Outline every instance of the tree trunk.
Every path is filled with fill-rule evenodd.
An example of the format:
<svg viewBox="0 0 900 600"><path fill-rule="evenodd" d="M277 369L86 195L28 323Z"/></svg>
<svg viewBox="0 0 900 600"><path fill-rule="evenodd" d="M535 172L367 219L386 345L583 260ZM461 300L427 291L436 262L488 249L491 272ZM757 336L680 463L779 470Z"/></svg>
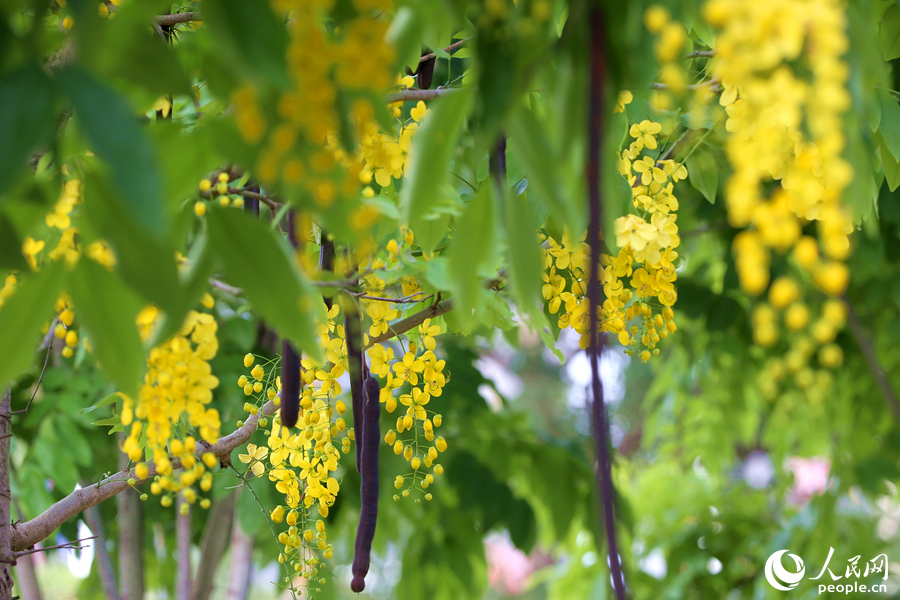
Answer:
<svg viewBox="0 0 900 600"><path fill-rule="evenodd" d="M86 523L92 532L97 537L93 542L95 550L95 560L97 561L101 583L107 600L121 600L118 590L116 576L110 555L107 548L107 539L103 530L102 517L98 506L92 506L84 511L83 515Z"/></svg>
<svg viewBox="0 0 900 600"><path fill-rule="evenodd" d="M190 600L209 600L214 588L214 580L215 572L228 546L234 518L236 492L227 496L213 501L203 532L200 544L200 561L191 588Z"/></svg>
<svg viewBox="0 0 900 600"><path fill-rule="evenodd" d="M128 489L117 496L117 521L119 530L118 543L119 580L121 600L143 600L144 592L143 535L143 513L139 495L134 489ZM128 459L123 453L119 453L120 469L128 466ZM120 442L124 439L120 433Z"/></svg>
<svg viewBox="0 0 900 600"><path fill-rule="evenodd" d="M177 550L176 573L176 585L175 596L176 600L189 600L191 584L191 564L190 557L191 535L191 506L183 497L179 495L177 505L178 513L176 519L176 544Z"/></svg>
<svg viewBox="0 0 900 600"><path fill-rule="evenodd" d="M11 501L10 484L10 447L11 427L11 387L6 387L0 399L0 600L11 600L13 583L11 575L11 568L15 563L15 556L12 551L11 544L12 530L10 516Z"/></svg>
<svg viewBox="0 0 900 600"><path fill-rule="evenodd" d="M253 539L241 528L239 515L235 512L231 543L231 560L230 579L225 600L244 600L248 598L252 569L251 555L253 546Z"/></svg>

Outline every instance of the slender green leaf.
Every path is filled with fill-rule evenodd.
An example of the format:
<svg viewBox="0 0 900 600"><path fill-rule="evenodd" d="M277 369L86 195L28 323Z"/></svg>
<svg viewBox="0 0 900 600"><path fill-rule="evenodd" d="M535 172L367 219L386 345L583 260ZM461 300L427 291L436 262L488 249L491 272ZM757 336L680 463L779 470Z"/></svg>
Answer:
<svg viewBox="0 0 900 600"><path fill-rule="evenodd" d="M460 312L468 317L473 310L477 310L481 284L480 270L490 260L490 251L494 244L495 227L492 184L488 182L480 187L479 193L472 196L463 215L459 220L455 229L452 243L448 251L450 263L450 272L453 294L458 303Z"/></svg>
<svg viewBox="0 0 900 600"><path fill-rule="evenodd" d="M15 175L24 170L29 153L52 137L55 118L53 111L54 98L52 84L44 72L38 66L28 65L0 78L0 194L6 191L15 181Z"/></svg>
<svg viewBox="0 0 900 600"><path fill-rule="evenodd" d="M472 92L467 89L460 89L437 100L433 105L432 111L415 136L410 154L406 178L401 194L401 211L405 219L416 234L417 241L426 253L432 251L441 238L433 236L421 237L419 229L425 228L425 222L443 195L443 189L448 176L447 165L452 159L461 128L472 98Z"/></svg>
<svg viewBox="0 0 900 600"><path fill-rule="evenodd" d="M515 113L509 139L509 143L525 169L530 185L552 213L558 215L563 224L569 228L570 232L582 232L586 225L585 216L581 209L582 203L566 198L562 191L564 187L557 177L555 167L559 162L554 158L551 144L541 124L531 111L523 108Z"/></svg>
<svg viewBox="0 0 900 600"><path fill-rule="evenodd" d="M884 89L880 88L876 91L879 100L882 116L879 128L883 141L893 156L900 156L900 105L891 93Z"/></svg>
<svg viewBox="0 0 900 600"><path fill-rule="evenodd" d="M112 393L98 400L93 404L89 407L83 409L79 411L79 416L82 416L95 410L102 407L110 405L115 403L118 397L117 393Z"/></svg>
<svg viewBox="0 0 900 600"><path fill-rule="evenodd" d="M94 355L107 375L129 396L136 397L141 376L144 370L145 357L135 321L142 304L116 274L107 270L92 260L81 259L72 277L71 292L80 320L90 337Z"/></svg>
<svg viewBox="0 0 900 600"><path fill-rule="evenodd" d="M879 42L885 60L891 60L900 57L900 7L895 4L889 7L884 14L880 25Z"/></svg>
<svg viewBox="0 0 900 600"><path fill-rule="evenodd" d="M690 155L687 159L685 165L688 171L689 181L711 204L715 204L718 184L718 169L715 160L707 153L701 150L697 150Z"/></svg>
<svg viewBox="0 0 900 600"><path fill-rule="evenodd" d="M47 264L37 273L22 276L14 294L7 299L0 310L0 389L26 370L34 361L34 353L42 326L50 320L55 302L67 279L67 274L62 262Z"/></svg>
<svg viewBox="0 0 900 600"><path fill-rule="evenodd" d="M243 289L249 301L264 319L283 336L288 338L301 350L307 352L315 363L323 360L313 316L317 313L321 322L325 321L324 304L302 275L298 263L290 254L286 242L266 225L256 219L233 210L214 210L209 213L209 238L212 247L224 263L229 281Z"/></svg>
<svg viewBox="0 0 900 600"><path fill-rule="evenodd" d="M95 151L110 166L110 178L124 210L139 227L157 237L161 237L166 227L161 181L153 148L139 126L132 110L121 97L98 81L88 72L76 66L69 66L60 71L57 78L74 106L76 118Z"/></svg>
<svg viewBox="0 0 900 600"><path fill-rule="evenodd" d="M541 300L542 272L542 263L537 236L529 216L529 209L524 196L517 197L507 194L505 201L505 227L508 252L506 265L509 275L513 297L521 311L527 312Z"/></svg>

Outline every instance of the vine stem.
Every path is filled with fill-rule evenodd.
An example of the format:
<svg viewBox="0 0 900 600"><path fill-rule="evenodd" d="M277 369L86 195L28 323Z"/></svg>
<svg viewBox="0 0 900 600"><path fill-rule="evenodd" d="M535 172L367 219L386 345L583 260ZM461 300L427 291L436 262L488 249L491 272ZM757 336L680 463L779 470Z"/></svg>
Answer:
<svg viewBox="0 0 900 600"><path fill-rule="evenodd" d="M617 600L626 600L626 592L620 564L616 538L608 432L599 363L606 336L600 329L598 314L603 302L603 292L600 282L600 253L602 245L602 205L600 187L600 153L603 136L603 117L606 69L605 38L605 21L600 9L595 6L589 14L590 42L590 85L587 177L588 181L589 223L588 240L591 247L591 263L588 290L590 313L590 334L588 351L591 365L593 401L592 411L593 429L597 447L598 465L598 478L608 549L608 556L613 586Z"/></svg>

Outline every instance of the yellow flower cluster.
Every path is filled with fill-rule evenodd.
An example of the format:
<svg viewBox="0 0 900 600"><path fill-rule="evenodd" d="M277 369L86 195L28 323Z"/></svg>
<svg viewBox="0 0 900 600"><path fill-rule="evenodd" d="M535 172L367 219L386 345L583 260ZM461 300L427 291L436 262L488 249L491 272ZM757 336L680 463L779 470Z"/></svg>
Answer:
<svg viewBox="0 0 900 600"><path fill-rule="evenodd" d="M191 504L198 498L192 485L199 480L201 489L208 492L212 484L212 474L206 470L216 465L215 456L208 452L198 461L195 454L197 442L193 436L185 435L183 422L199 430L200 438L211 443L218 442L220 426L219 413L206 406L212 401L212 392L220 381L212 374L209 362L218 352L217 323L211 314L190 311L177 334L150 352L143 384L136 401L124 395L120 422L131 430L122 447L131 461L140 462L146 453L151 453L159 474L151 485L151 492L156 495L164 494L161 502L165 507L172 504L174 494L180 493ZM145 340L152 331L159 312L154 307L147 307L138 317L138 326ZM148 465L139 462L135 469L136 478L143 479L148 475ZM184 469L178 477L174 476L175 460Z"/></svg>
<svg viewBox="0 0 900 600"><path fill-rule="evenodd" d="M244 138L253 144L265 139L256 167L256 174L263 183L271 184L279 179L290 185L302 184L319 208L327 208L339 197L357 195L363 166L362 156L347 156L336 137L343 116L351 123L356 139L377 147L381 143L370 97L382 97L391 86L393 49L384 42L389 22L384 12L393 4L388 0L354 0L355 17L333 29L324 27L335 4L330 0L303 1L293 0L272 0L273 7L280 14L286 15L290 40L286 58L293 88L281 94L277 102L278 122L269 127L260 107L256 91L250 84L239 88L232 97L237 124ZM338 86L351 98L348 116L338 114Z"/></svg>
<svg viewBox="0 0 900 600"><path fill-rule="evenodd" d="M643 363L659 352L657 344L677 329L672 308L677 298L674 282L677 278L674 264L678 256L675 249L680 243L676 221L677 199L674 194L674 184L687 176L686 168L672 160L658 160L640 153L646 149L657 150L661 124L646 120L632 125L629 132L634 141L621 153L617 168L631 186L633 204L639 213L620 217L615 222L616 245L621 249L616 256L602 254L600 276L605 298L599 314L602 331L616 334L629 355L637 353ZM590 247L584 242L586 231L577 242L565 231L561 242L549 237L544 251L545 269L542 293L551 314L560 314L557 325L562 329L570 327L581 335L580 347L587 347L590 324L590 310L587 295L587 276L590 260ZM636 317L640 323L628 325Z"/></svg>
<svg viewBox="0 0 900 600"><path fill-rule="evenodd" d="M730 0L714 0L705 7L706 20L721 30L713 71L725 88L719 103L726 108L728 137L726 151L735 172L728 181L726 195L730 224L750 229L735 240L734 248L741 285L752 295L763 293L769 282L769 259L771 250L783 252L793 249L798 264L827 295L838 296L845 290L850 275L843 261L851 254L852 220L841 204L841 194L852 178L852 170L843 157L842 114L851 106L846 84L850 70L840 57L848 47L845 16L839 0L796 0L747 3ZM818 245L802 233L804 225L815 220L820 238Z"/></svg>
<svg viewBox="0 0 900 600"><path fill-rule="evenodd" d="M850 68L841 58L848 47L843 3L838 0L794 0L747 3L734 0L712 0L705 8L706 21L721 30L711 71L724 85L720 103L726 109L726 153L734 171L725 188L730 224L747 229L734 238L733 247L740 283L751 296L768 292L768 300L757 305L753 314L753 335L757 344L766 348L778 343L782 323L791 345L784 358L773 361L765 370L766 382L759 387L765 396L773 399L783 375L792 373L794 384L814 400L830 382L830 374L807 367L807 361L816 353L820 367L835 368L842 360L841 351L832 341L845 320L844 307L836 300L803 299L807 281L833 299L843 295L850 278L845 262L851 252L852 219L841 203L842 193L852 178L851 166L841 157L844 146L841 119L852 103L846 87ZM791 256L783 272L770 283L772 252ZM813 237L808 226L814 222L819 237Z"/></svg>
<svg viewBox="0 0 900 600"><path fill-rule="evenodd" d="M269 515L273 523L287 522L288 529L279 533L278 542L284 546L278 561L289 566L304 579L307 585L318 575L316 551L321 551L325 560L332 558L333 548L327 541L323 522L319 520L315 534L307 525L312 522L311 510L314 503L321 517L327 517L340 489L339 483L333 474L339 467L340 453L334 442L341 437L345 455L351 449L343 416L347 407L342 400L332 401L342 392L337 380L346 369L346 350L343 327L334 324L339 315L339 308L335 306L328 312L328 321L320 328L320 339L331 367L314 365L309 359L302 359L301 410L300 430L295 434L281 425L279 416L274 417L273 426L267 433L266 447L248 443L247 454L240 454L239 458L257 478L266 474L284 497L284 505L279 504ZM254 354L244 356L244 366L250 370L250 376L242 375L237 382L247 396L255 397L255 402L247 402L243 408L251 414L256 414L267 399L279 406L281 401L278 392L281 388L280 376L276 376L275 361L258 362ZM258 423L265 428L270 421L262 417Z"/></svg>
<svg viewBox="0 0 900 600"><path fill-rule="evenodd" d="M403 124L398 134L382 132L374 121L365 122L366 131L360 139L360 149L365 165L360 174L361 181L368 186L373 179L381 187L388 187L394 179L399 179L403 175L412 141L413 136L420 122L426 115L428 111L424 102L420 100L410 112L411 121ZM401 84L412 84L411 77L401 78ZM366 188L363 195L375 195L371 188ZM400 109L395 106L395 114L399 115Z"/></svg>
<svg viewBox="0 0 900 600"><path fill-rule="evenodd" d="M432 397L440 397L448 380L449 373L444 372L446 361L437 359L434 350L436 346L435 336L441 334L441 326L427 319L418 327L419 344L411 342L402 358L394 360L394 350L375 343L368 351L372 375L383 378L380 399L389 413L396 411L399 403L406 407L405 414L397 418L395 429L389 429L384 438L385 443L392 447L395 454L402 455L412 468L412 472L404 476L397 475L394 484L405 498L417 487L425 491L434 481L434 474L442 474L442 466L433 462L438 459L438 453L446 450L447 444L443 437L435 436L434 429L442 425L442 416L426 408ZM408 388L400 390L399 397L395 397L394 391L408 384ZM425 493L426 500L431 500L431 493ZM397 438L406 432L405 441ZM418 353L420 343L423 351ZM425 473L432 468L433 473Z"/></svg>

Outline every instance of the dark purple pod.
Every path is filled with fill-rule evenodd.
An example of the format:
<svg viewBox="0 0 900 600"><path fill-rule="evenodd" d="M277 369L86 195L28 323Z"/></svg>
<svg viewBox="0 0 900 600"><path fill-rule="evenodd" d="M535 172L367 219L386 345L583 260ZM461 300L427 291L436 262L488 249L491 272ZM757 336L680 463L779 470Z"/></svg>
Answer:
<svg viewBox="0 0 900 600"><path fill-rule="evenodd" d="M344 304L345 310L345 335L347 347L348 367L350 382L352 408L355 438L357 472L362 472L362 456L363 442L366 424L363 413L364 397L364 368L360 318L354 302L350 301Z"/></svg>
<svg viewBox="0 0 900 600"><path fill-rule="evenodd" d="M300 402L299 394L300 390L301 370L300 358L294 350L292 344L286 339L282 340L281 404L280 409L282 425L289 428L296 424L299 416Z"/></svg>
<svg viewBox="0 0 900 600"><path fill-rule="evenodd" d="M369 570L371 549L377 522L379 487L378 455L380 444L380 387L375 377L369 377L365 380L364 407L365 434L361 439L357 438L357 443L363 445L363 455L361 477L361 511L355 543L352 573L351 590L358 593L365 589L365 577Z"/></svg>

